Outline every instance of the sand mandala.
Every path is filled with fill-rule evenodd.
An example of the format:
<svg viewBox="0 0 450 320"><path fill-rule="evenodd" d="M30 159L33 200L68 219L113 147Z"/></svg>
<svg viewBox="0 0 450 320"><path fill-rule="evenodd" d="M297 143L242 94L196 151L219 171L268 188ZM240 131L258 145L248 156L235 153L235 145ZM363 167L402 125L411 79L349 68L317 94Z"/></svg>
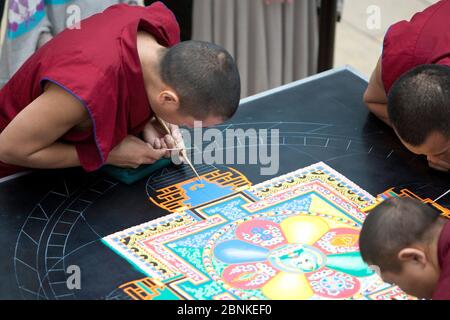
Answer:
<svg viewBox="0 0 450 320"><path fill-rule="evenodd" d="M195 179L179 182L169 187L164 186L154 192L152 202L166 209L170 208L172 213L164 217L108 236L103 239L104 243L142 272L147 277L124 284L119 288L134 299L188 299L197 300L262 299L406 299L410 298L396 287L387 284L362 261L358 246L359 231L366 216L364 209L373 206L377 199L322 162L254 186L234 170L228 179L217 179L221 172L205 173L199 186ZM209 189L207 198L203 191Z"/></svg>

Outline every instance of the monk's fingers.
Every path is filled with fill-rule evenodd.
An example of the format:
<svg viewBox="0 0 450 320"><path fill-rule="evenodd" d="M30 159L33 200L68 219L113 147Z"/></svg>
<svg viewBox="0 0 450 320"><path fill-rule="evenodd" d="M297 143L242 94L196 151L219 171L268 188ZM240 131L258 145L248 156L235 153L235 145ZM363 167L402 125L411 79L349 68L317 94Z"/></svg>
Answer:
<svg viewBox="0 0 450 320"><path fill-rule="evenodd" d="M170 129L171 131L172 136L177 139L181 138L182 136L181 131L178 126L174 125L171 125Z"/></svg>
<svg viewBox="0 0 450 320"><path fill-rule="evenodd" d="M141 161L145 164L151 164L162 158L167 152L166 148L157 149L148 144L148 147L141 156Z"/></svg>
<svg viewBox="0 0 450 320"><path fill-rule="evenodd" d="M160 139L154 139L153 147L156 149L161 149L162 147L162 145Z"/></svg>
<svg viewBox="0 0 450 320"><path fill-rule="evenodd" d="M186 164L187 164L187 154L185 149L179 151L178 152L177 156L181 163Z"/></svg>
<svg viewBox="0 0 450 320"><path fill-rule="evenodd" d="M170 152L168 149L167 151L168 147L168 146L164 139L165 138L161 138L159 141L161 146L161 149L167 150L164 155L164 157L168 158L169 156L170 158Z"/></svg>
<svg viewBox="0 0 450 320"><path fill-rule="evenodd" d="M185 146L182 135L181 131L178 126L174 125L170 125L171 134L174 139L176 144L181 148L185 148Z"/></svg>
<svg viewBox="0 0 450 320"><path fill-rule="evenodd" d="M181 148L185 149L185 144L182 136L180 131L178 130L176 134L173 135L173 137L175 141L176 144Z"/></svg>
<svg viewBox="0 0 450 320"><path fill-rule="evenodd" d="M161 149L165 149L169 148L167 146L166 140L165 142L164 138L160 138L162 139L158 139L158 140L161 145Z"/></svg>
<svg viewBox="0 0 450 320"><path fill-rule="evenodd" d="M172 135L178 134L176 133L179 132L179 128L178 126L173 124L169 124L169 128L171 132Z"/></svg>
<svg viewBox="0 0 450 320"><path fill-rule="evenodd" d="M174 149L178 148L178 147L175 142L174 138L170 135L166 135L164 138L164 142L166 143L168 149Z"/></svg>

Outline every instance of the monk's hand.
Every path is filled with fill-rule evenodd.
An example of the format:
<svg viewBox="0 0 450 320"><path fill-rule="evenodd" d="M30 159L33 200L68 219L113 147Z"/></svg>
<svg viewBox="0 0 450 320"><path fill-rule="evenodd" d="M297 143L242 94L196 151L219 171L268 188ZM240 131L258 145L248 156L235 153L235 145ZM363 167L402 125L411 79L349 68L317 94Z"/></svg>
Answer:
<svg viewBox="0 0 450 320"><path fill-rule="evenodd" d="M164 156L168 158L172 156L182 155L181 161L184 162L185 150L185 146L180 129L177 125L166 123L169 130L171 131L169 135L163 126L154 118L148 122L144 128L142 135L145 142L149 143L154 149L171 149L171 151L167 151Z"/></svg>
<svg viewBox="0 0 450 320"><path fill-rule="evenodd" d="M142 135L144 141L150 144L154 147L158 149L162 147L161 143L164 137L167 133L165 131L161 126L158 121L154 118L153 119L147 122L143 130Z"/></svg>
<svg viewBox="0 0 450 320"><path fill-rule="evenodd" d="M450 170L450 163L448 159L443 159L445 158L441 157L428 156L427 159L430 167L436 170L447 172Z"/></svg>
<svg viewBox="0 0 450 320"><path fill-rule="evenodd" d="M142 136L145 142L149 143L153 148L159 150L164 149L168 149L176 148L171 144L166 143L171 140L166 139L167 133L165 129L161 125L154 117L153 119L148 122L143 129ZM170 157L171 152L167 150L163 157Z"/></svg>
<svg viewBox="0 0 450 320"><path fill-rule="evenodd" d="M132 135L129 135L118 145L111 151L107 159L107 163L115 166L127 168L136 168L141 165L148 164L152 164L163 157L167 151L166 149L156 149L151 145L140 139Z"/></svg>
<svg viewBox="0 0 450 320"><path fill-rule="evenodd" d="M166 144L168 148L172 149L177 149L170 154L173 156L181 156L180 160L184 163L185 161L186 153L186 149L184 141L180 130L178 126L172 124L168 124L168 126L171 132L171 135L166 135L164 138Z"/></svg>

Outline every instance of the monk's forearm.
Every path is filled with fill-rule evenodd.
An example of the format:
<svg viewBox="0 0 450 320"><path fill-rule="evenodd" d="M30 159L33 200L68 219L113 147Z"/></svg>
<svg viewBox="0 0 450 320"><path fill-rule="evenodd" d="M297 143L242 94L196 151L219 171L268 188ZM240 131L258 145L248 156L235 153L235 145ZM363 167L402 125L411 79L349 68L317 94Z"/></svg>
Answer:
<svg viewBox="0 0 450 320"><path fill-rule="evenodd" d="M376 116L381 120L387 124L387 125L392 126L390 121L389 118L387 108L387 104L380 103L366 102L366 104L369 110Z"/></svg>
<svg viewBox="0 0 450 320"><path fill-rule="evenodd" d="M72 145L61 143L56 143L28 155L20 154L20 151L14 152L7 152L0 156L1 161L8 164L37 169L56 169L80 166L80 161L75 147Z"/></svg>

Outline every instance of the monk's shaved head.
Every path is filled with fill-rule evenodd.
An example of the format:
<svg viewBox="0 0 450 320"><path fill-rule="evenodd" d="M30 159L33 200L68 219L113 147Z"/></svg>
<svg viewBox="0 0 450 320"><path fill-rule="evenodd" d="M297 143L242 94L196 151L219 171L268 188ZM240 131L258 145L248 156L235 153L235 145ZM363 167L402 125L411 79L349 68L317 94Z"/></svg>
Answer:
<svg viewBox="0 0 450 320"><path fill-rule="evenodd" d="M163 81L177 92L180 100L181 112L195 117L198 119L203 119L209 116L219 116L225 120L233 116L236 111L239 104L241 89L239 72L235 62L229 53L221 47L210 43L198 41L184 41L164 51L161 60L160 74Z"/></svg>
<svg viewBox="0 0 450 320"><path fill-rule="evenodd" d="M388 97L388 111L390 120L399 136L407 143L413 146L418 146L423 144L431 134L438 133L444 136L445 138L450 139L450 67L441 65L421 65L406 73L395 82L390 91Z"/></svg>

